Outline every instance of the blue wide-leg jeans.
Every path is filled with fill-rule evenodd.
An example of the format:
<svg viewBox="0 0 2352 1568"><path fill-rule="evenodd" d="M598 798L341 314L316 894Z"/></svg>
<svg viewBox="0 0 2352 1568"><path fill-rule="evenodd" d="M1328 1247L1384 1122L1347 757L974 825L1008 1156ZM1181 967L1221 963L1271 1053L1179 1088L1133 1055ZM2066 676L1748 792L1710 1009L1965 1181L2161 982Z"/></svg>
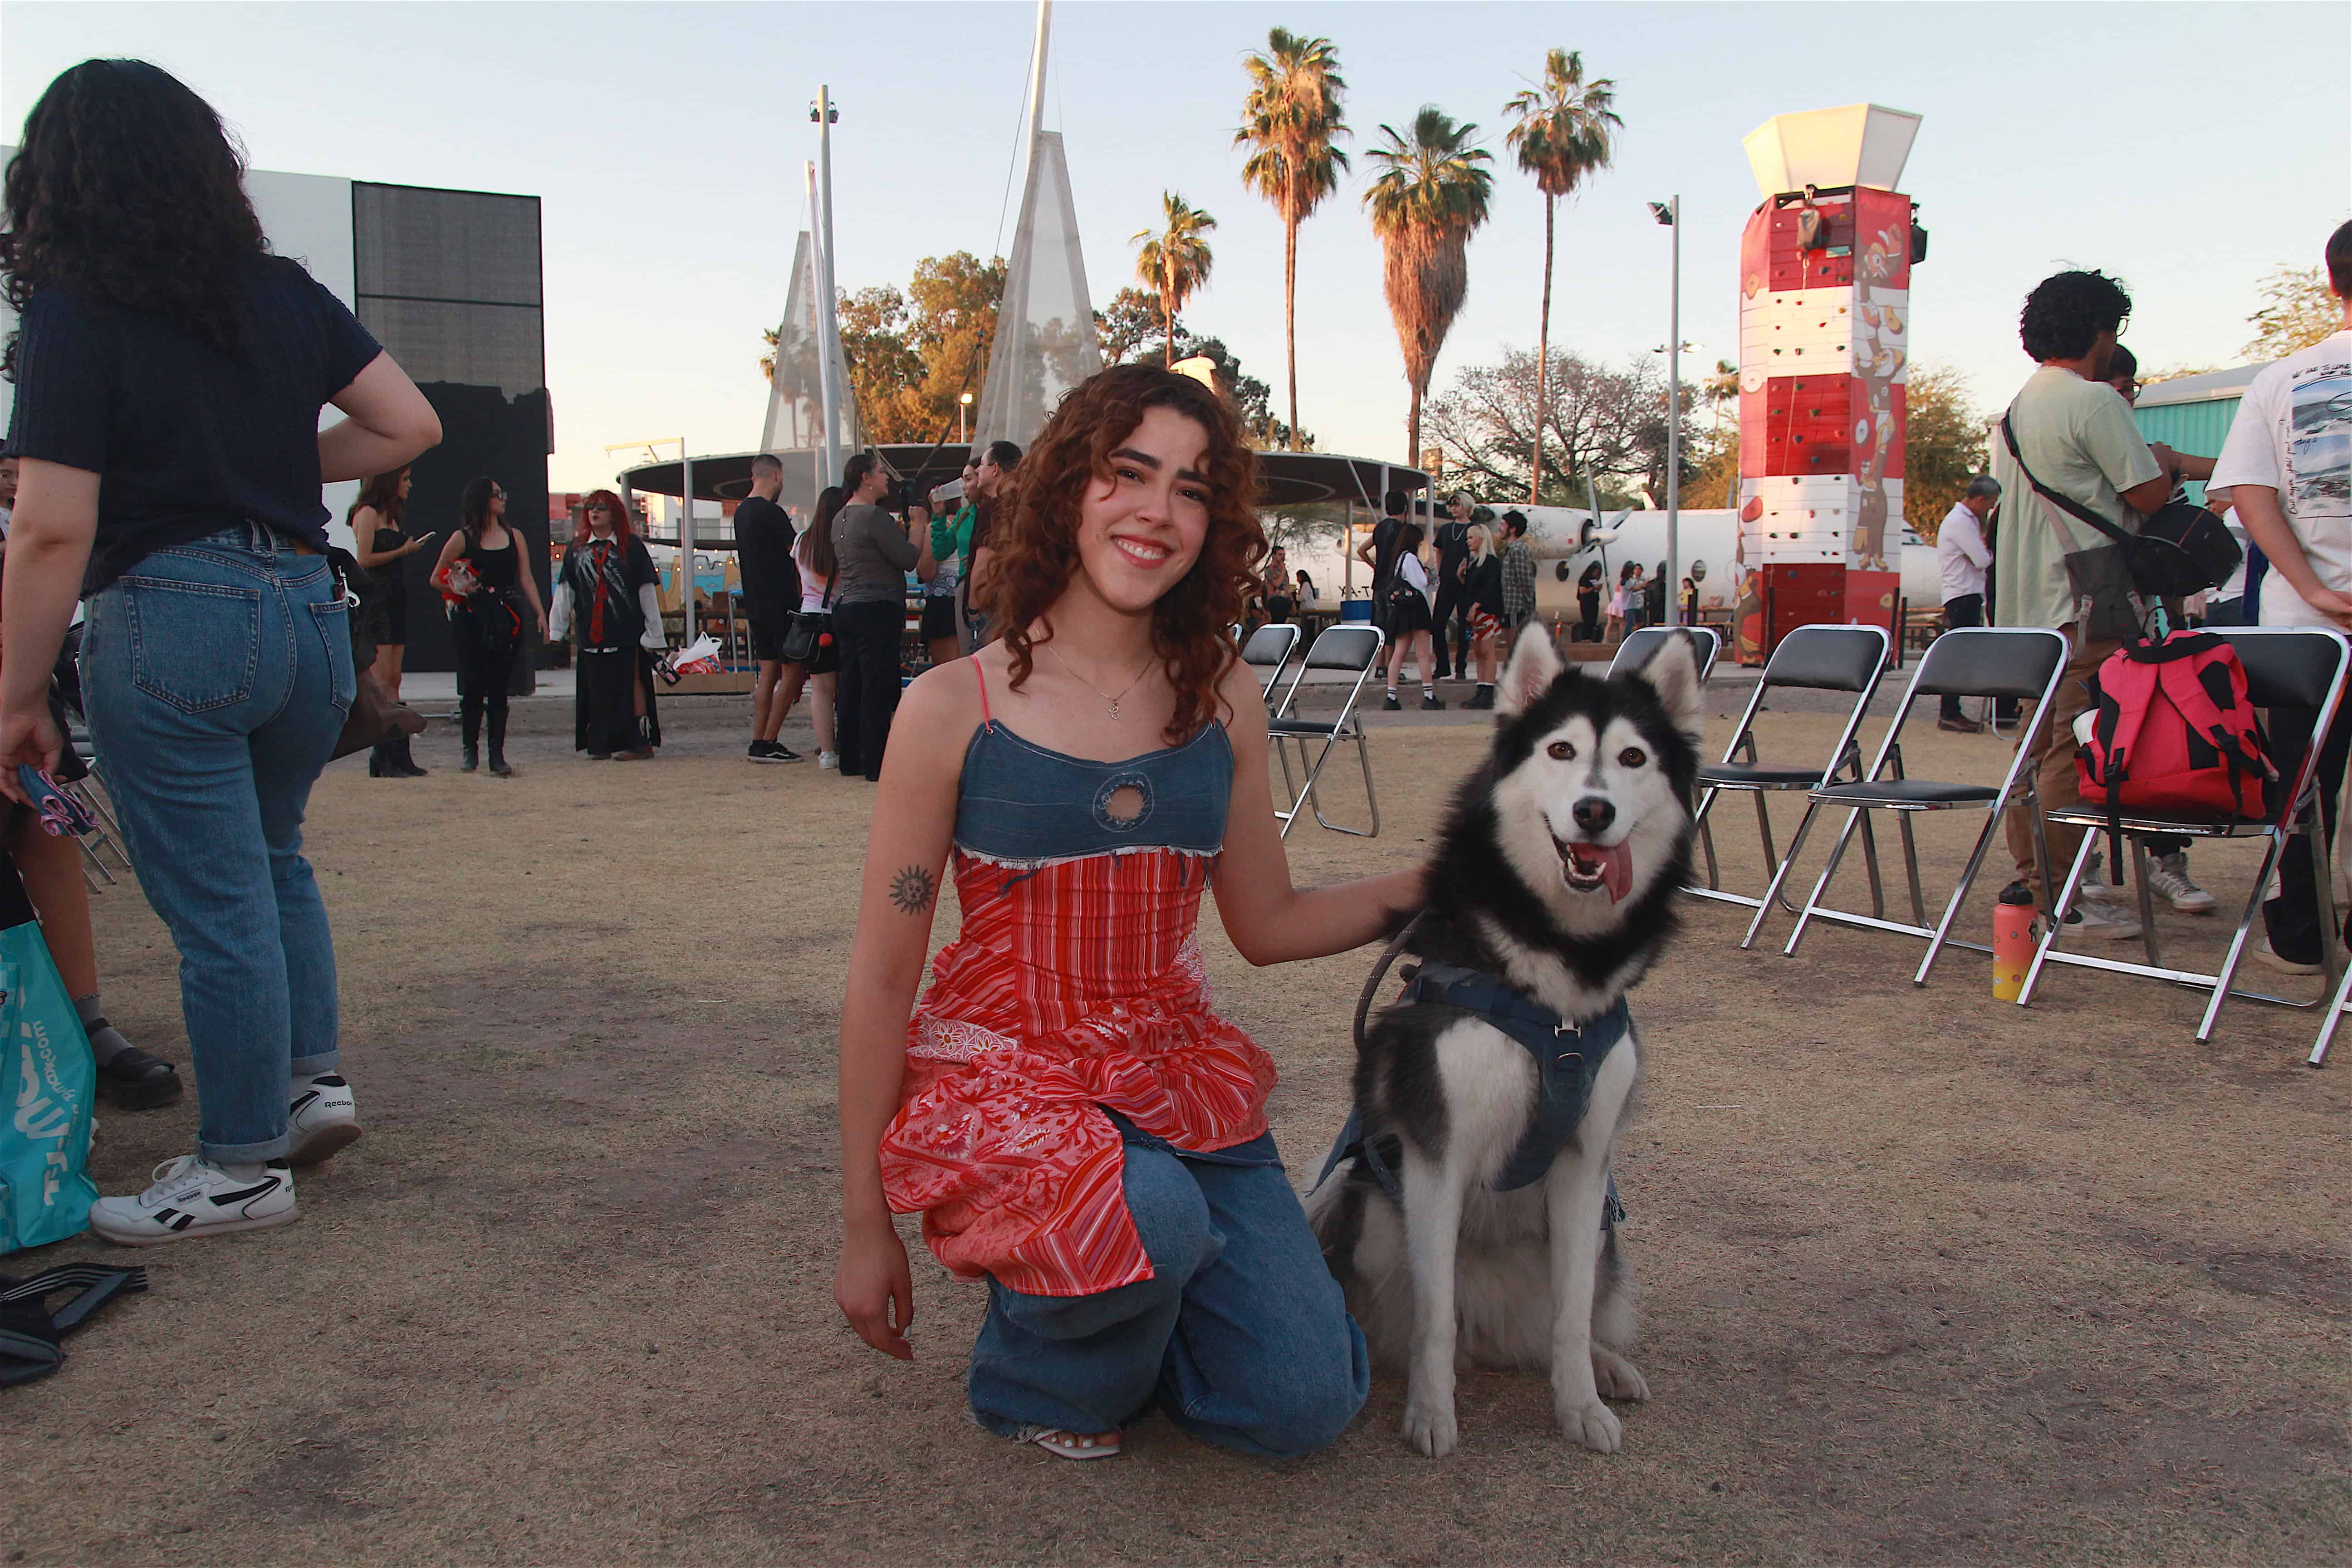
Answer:
<svg viewBox="0 0 2352 1568"><path fill-rule="evenodd" d="M199 1101L199 1152L213 1161L257 1161L286 1154L290 1078L332 1072L337 1065L338 1006L332 938L310 867L299 853L306 801L341 732L355 690L348 611L323 555L301 552L259 526L241 525L150 555L88 602L80 675L97 762L143 893L167 927L181 958L182 999Z"/></svg>
<svg viewBox="0 0 2352 1568"><path fill-rule="evenodd" d="M1288 1458L1335 1441L1360 1408L1370 1388L1367 1350L1283 1170L1270 1135L1208 1156L1179 1152L1159 1140L1129 1131L1124 1151L1125 1199L1154 1270L1153 1278L1091 1295L1055 1298L1013 1291L991 1279L989 1310L971 1355L969 1394L981 1424L1008 1436L1027 1426L1099 1434L1123 1427L1158 1405L1182 1428L1208 1441L1257 1455Z"/></svg>

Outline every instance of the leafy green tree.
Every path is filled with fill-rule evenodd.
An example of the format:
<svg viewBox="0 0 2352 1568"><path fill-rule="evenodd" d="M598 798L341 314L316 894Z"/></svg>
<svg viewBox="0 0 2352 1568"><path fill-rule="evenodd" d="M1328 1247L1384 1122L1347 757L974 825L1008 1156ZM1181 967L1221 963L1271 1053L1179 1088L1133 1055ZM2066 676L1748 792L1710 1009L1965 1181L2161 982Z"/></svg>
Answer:
<svg viewBox="0 0 2352 1568"><path fill-rule="evenodd" d="M866 438L876 442L933 441L954 430L960 395L980 388L1007 269L1002 258L984 263L965 251L919 261L908 289L882 284L840 294L837 317L850 385ZM761 360L762 373L772 374L776 333L772 330L762 334L771 353Z"/></svg>
<svg viewBox="0 0 2352 1568"><path fill-rule="evenodd" d="M1408 463L1418 467L1423 406L1437 354L1466 296L1466 241L1488 216L1493 181L1489 153L1475 144L1475 124L1457 122L1433 104L1423 107L1405 133L1385 124L1380 127L1384 142L1368 153L1380 169L1363 197L1384 253L1384 291L1399 339L1411 392L1408 423Z"/></svg>
<svg viewBox="0 0 2352 1568"><path fill-rule="evenodd" d="M1971 402L1964 377L1948 366L1912 364L1906 391L1904 508L1905 521L1931 542L1942 521L1960 497L1970 479L1988 470L1987 416Z"/></svg>
<svg viewBox="0 0 2352 1568"><path fill-rule="evenodd" d="M1234 144L1253 149L1242 171L1244 183L1276 209L1285 227L1284 293L1289 428L1298 426L1296 329L1297 244L1299 226L1336 189L1339 174L1349 167L1348 156L1332 143L1349 133L1339 99L1346 84L1338 72L1336 52L1328 38L1302 38L1278 26L1270 29L1265 51L1251 53L1244 63L1253 84L1244 104L1244 124L1234 132Z"/></svg>
<svg viewBox="0 0 2352 1568"><path fill-rule="evenodd" d="M2319 342L2341 330L2343 303L2331 292L2324 270L2316 267L2300 270L2283 267L2276 268L2260 286L2264 303L2247 319L2259 333L2243 350L2249 359L2273 361Z"/></svg>
<svg viewBox="0 0 2352 1568"><path fill-rule="evenodd" d="M1542 84L1515 94L1505 108L1515 122L1506 136L1523 171L1533 175L1544 198L1545 242L1542 297L1537 357L1536 418L1540 426L1549 360L1549 317L1552 296L1556 209L1560 198L1570 195L1594 173L1611 163L1615 133L1623 124L1612 109L1614 84L1611 79L1586 79L1580 52L1554 48L1547 54ZM1530 504L1537 504L1542 479L1541 452L1532 450L1528 493Z"/></svg>
<svg viewBox="0 0 2352 1568"><path fill-rule="evenodd" d="M1137 232L1129 241L1139 245L1137 276L1158 295L1168 343L1172 347L1175 340L1175 319L1190 297L1208 279L1214 260L1205 235L1217 226L1215 219L1204 210L1194 208L1178 193L1163 192L1163 226Z"/></svg>

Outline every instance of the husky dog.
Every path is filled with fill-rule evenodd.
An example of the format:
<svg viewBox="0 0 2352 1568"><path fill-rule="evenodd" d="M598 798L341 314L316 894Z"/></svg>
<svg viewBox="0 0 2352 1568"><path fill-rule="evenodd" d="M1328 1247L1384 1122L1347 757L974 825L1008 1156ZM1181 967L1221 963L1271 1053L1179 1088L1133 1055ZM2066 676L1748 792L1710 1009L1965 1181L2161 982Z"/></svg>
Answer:
<svg viewBox="0 0 2352 1568"><path fill-rule="evenodd" d="M1408 1371L1404 1436L1421 1453L1442 1457L1456 1448L1456 1358L1485 1365L1549 1366L1557 1423L1566 1436L1601 1453L1620 1447L1621 1422L1601 1399L1646 1399L1645 1380L1625 1355L1635 1341L1630 1285L1610 1221L1612 1150L1637 1078L1637 1045L1622 1004L1676 927L1674 899L1689 876L1693 794L1703 721L1698 672L1689 638L1671 638L1642 673L1601 681L1567 668L1540 628L1520 638L1501 683L1492 752L1454 797L1433 865L1427 908L1401 942L1423 962L1404 997L1359 1029L1353 1119L1307 1205L1328 1260L1380 1362Z"/></svg>

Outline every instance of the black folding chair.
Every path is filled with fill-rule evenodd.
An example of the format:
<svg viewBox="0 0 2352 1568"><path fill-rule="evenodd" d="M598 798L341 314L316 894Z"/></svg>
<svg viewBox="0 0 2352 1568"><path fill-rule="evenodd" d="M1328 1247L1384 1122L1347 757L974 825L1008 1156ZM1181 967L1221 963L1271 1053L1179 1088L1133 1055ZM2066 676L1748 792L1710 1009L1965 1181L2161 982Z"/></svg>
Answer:
<svg viewBox="0 0 2352 1568"><path fill-rule="evenodd" d="M1648 664L1675 635L1681 632L1695 640L1701 685L1707 681L1721 647L1721 636L1711 627L1700 626L1670 627L1641 627L1623 638L1609 667L1608 677L1637 671Z"/></svg>
<svg viewBox="0 0 2352 1568"><path fill-rule="evenodd" d="M2013 795L2021 795L2030 811L2042 887L2051 887L2050 863L2036 780L2025 745L2035 726L2022 731L2000 787L1907 778L1901 761L1900 736L1912 707L1921 696L1988 696L2038 700L2037 715L2049 711L2068 660L2068 646L2063 635L2048 628L1958 628L1938 638L1922 658L1864 781L1815 787L1808 798L1817 805L1848 807L1849 816L1783 950L1793 955L1810 922L1818 919L1927 939L1927 953L1912 980L1921 986L1947 944L1989 952L1987 945L1953 941L1948 933ZM1822 901L1858 824L1874 810L1894 811L1900 825L1914 922L1887 921L1874 900L1873 916L1827 908ZM1912 813L1982 808L1987 819L1942 917L1934 928L1927 927L1911 820ZM1801 824L1788 860L1795 861L1807 826Z"/></svg>
<svg viewBox="0 0 2352 1568"><path fill-rule="evenodd" d="M1765 795L1772 793L1808 791L1837 782L1842 774L1864 777L1856 733L1889 660L1890 637L1879 626L1815 626L1798 627L1781 638L1755 689L1720 763L1702 769L1698 779L1703 791L1696 816L1706 863L1707 885L1685 889L1696 896L1756 909L1760 914L1743 937L1742 948L1752 945L1767 900L1777 897L1791 915L1797 911L1780 892L1790 863L1776 855ZM1851 692L1854 700L1824 766L1768 766L1759 761L1752 726L1768 693L1776 688ZM1728 792L1753 795L1765 864L1774 868L1764 899L1722 890L1710 814L1718 795ZM1865 850L1872 875L1874 905L1880 903L1874 839L1864 823ZM1819 805L1809 799L1803 821L1807 826Z"/></svg>
<svg viewBox="0 0 2352 1568"><path fill-rule="evenodd" d="M2303 709L2317 713L2311 742L2293 777L2278 780L2275 810L2259 821L2126 811L2118 821L2130 844L2147 961L2146 964L2055 948L2056 924L2048 927L2018 997L2020 1006L2031 1002L2047 963L2061 963L2165 980L2210 992L2194 1038L2201 1044L2210 1039L2221 1005L2231 996L2305 1009L2319 1004L2231 988L2263 898L2294 834L2307 826L2323 939L2321 946L2328 983L2340 1003L2345 968L2335 933L2339 930L2315 785L2319 752L2344 691L2352 643L2332 628L2272 626L2211 629L2236 651L2246 673L2250 703L2258 710ZM2218 974L2177 969L2162 963L2148 879L2147 833L2208 838L2263 838L2264 857ZM2053 909L2070 905L2089 858L2110 826L2108 813L2089 803L2049 811L2048 821L2087 828ZM2315 1046L2311 1065L2320 1065L2336 1019L2331 1012Z"/></svg>
<svg viewBox="0 0 2352 1568"><path fill-rule="evenodd" d="M1274 689L1300 639L1300 630L1296 625L1269 623L1251 634L1242 647L1240 658L1257 673L1269 709L1275 700Z"/></svg>
<svg viewBox="0 0 2352 1568"><path fill-rule="evenodd" d="M1268 739L1281 763L1286 792L1297 788L1290 809L1276 811L1286 838L1302 805L1311 805L1317 822L1328 830L1362 837L1378 836L1379 813L1366 739L1356 706L1370 673L1378 667L1385 634L1372 626L1352 624L1329 627L1316 637L1268 725ZM1321 813L1317 782L1334 748L1351 740L1358 750L1370 812L1370 826L1361 830L1333 823ZM1355 678L1337 719L1329 722L1304 720L1290 716L1300 686L1313 670L1353 671ZM1296 787L1286 742L1296 742L1306 774L1304 787ZM1308 763L1308 742L1320 738L1322 748Z"/></svg>

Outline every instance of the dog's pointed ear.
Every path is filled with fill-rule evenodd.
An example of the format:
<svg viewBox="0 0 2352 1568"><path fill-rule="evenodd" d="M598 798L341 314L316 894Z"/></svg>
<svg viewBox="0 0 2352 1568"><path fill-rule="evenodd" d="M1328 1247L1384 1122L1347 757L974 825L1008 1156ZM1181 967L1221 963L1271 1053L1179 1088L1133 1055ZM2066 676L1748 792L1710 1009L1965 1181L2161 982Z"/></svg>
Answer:
<svg viewBox="0 0 2352 1568"><path fill-rule="evenodd" d="M1526 710L1548 690L1564 668L1549 631L1539 623L1531 621L1519 637L1503 675L1496 696L1497 719L1509 719Z"/></svg>
<svg viewBox="0 0 2352 1568"><path fill-rule="evenodd" d="M1638 673L1654 689L1676 730L1696 743L1703 740L1705 728L1703 696L1695 640L1685 634L1674 634Z"/></svg>

